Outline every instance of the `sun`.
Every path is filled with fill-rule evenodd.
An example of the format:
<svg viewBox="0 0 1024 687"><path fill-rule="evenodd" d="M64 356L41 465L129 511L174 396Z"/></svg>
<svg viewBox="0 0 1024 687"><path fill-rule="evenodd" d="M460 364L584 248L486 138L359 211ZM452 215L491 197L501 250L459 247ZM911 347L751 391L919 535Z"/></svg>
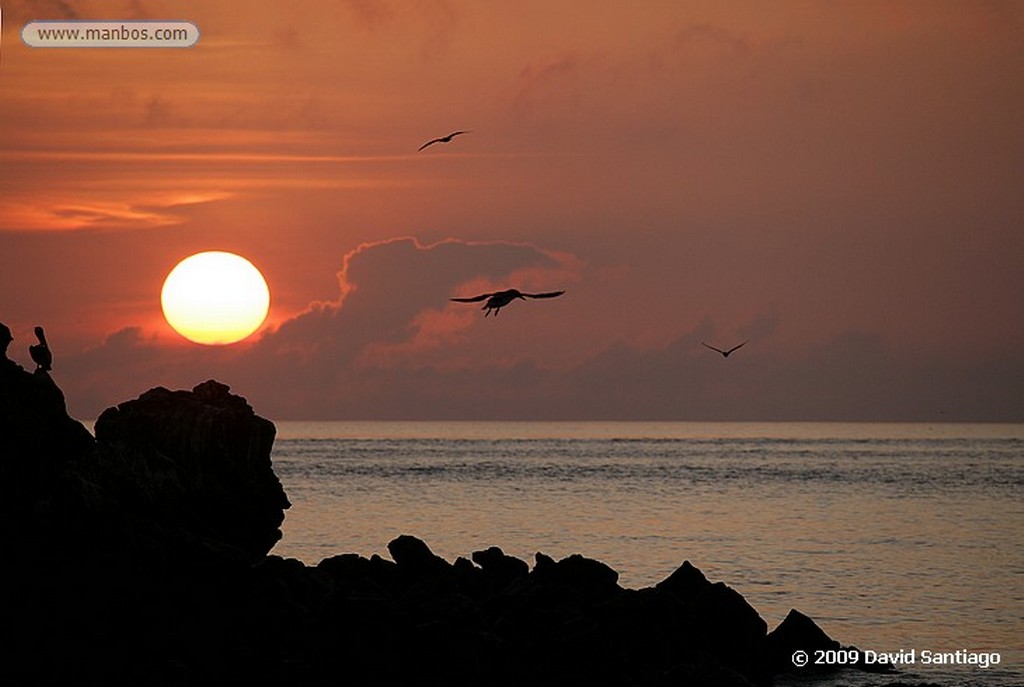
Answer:
<svg viewBox="0 0 1024 687"><path fill-rule="evenodd" d="M164 282L161 294L161 302L164 315L169 325L185 338L197 343L209 345L231 344L243 340L257 330L265 320L269 309L270 293L263 275L251 262L236 254L220 251L209 251L194 254L178 263L170 272Z"/></svg>

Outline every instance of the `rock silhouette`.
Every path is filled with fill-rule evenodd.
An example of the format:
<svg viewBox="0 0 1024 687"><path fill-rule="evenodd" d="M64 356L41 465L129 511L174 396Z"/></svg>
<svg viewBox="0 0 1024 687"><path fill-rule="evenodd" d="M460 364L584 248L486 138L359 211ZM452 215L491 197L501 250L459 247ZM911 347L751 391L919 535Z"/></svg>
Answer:
<svg viewBox="0 0 1024 687"><path fill-rule="evenodd" d="M391 560L342 552L313 566L269 554L289 504L269 459L275 428L224 385L211 380L185 392L156 388L104 412L96 422L96 439L65 413L63 394L50 380L12 365L3 367L0 389L0 437L5 447L2 463L5 610L3 617L8 659L0 663L2 684L255 684L302 685L441 683L452 685L771 685L774 675L791 670L792 647L833 643L807 616L793 614L770 635L761 616L732 587L712 582L688 562L657 586L637 590L620 587L616 570L578 554L557 560L537 552L533 566L493 546L452 562L434 554L423 540L404 534L387 544Z"/></svg>
<svg viewBox="0 0 1024 687"><path fill-rule="evenodd" d="M189 541L251 563L261 560L281 537L280 527L289 504L280 483L272 469L270 455L276 431L272 423L257 416L245 400L229 393L229 387L211 380L197 386L190 392L156 388L102 413L95 423L96 440L107 460L127 459L122 473L131 474L136 484L144 484L151 475L161 477L161 492L147 491L149 502L133 501L146 518L158 523L163 534L179 533L181 544Z"/></svg>
<svg viewBox="0 0 1024 687"><path fill-rule="evenodd" d="M36 504L49 502L51 492L60 488L65 469L93 449L94 440L85 427L68 416L63 394L48 374L32 374L5 356L0 361L0 535L6 543L27 536L19 531L22 521Z"/></svg>
<svg viewBox="0 0 1024 687"><path fill-rule="evenodd" d="M13 337L9 327L2 323L0 323L0 363L5 365L11 362L7 356L7 351L11 342L13 341Z"/></svg>

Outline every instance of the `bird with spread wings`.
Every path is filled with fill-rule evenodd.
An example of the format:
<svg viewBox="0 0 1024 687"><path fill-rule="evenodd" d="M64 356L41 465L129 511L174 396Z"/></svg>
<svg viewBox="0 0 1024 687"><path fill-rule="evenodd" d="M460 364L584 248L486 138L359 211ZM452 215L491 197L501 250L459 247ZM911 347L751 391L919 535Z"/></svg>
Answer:
<svg viewBox="0 0 1024 687"><path fill-rule="evenodd" d="M706 343L702 341L700 343L704 346L723 355L726 359L730 354L744 345L749 341L745 341L731 348L724 350L717 348Z"/></svg>
<svg viewBox="0 0 1024 687"><path fill-rule="evenodd" d="M485 317L493 311L496 316L502 307L506 306L516 299L542 299L558 297L564 294L564 290L542 293L523 293L516 289L507 290L482 294L473 297L451 298L450 301L470 303L487 300L482 308L485 312Z"/></svg>
<svg viewBox="0 0 1024 687"><path fill-rule="evenodd" d="M446 143L451 142L454 137L473 132L461 130L448 134L447 136L436 138L425 143L419 148L417 152L421 151L426 148L436 143Z"/></svg>

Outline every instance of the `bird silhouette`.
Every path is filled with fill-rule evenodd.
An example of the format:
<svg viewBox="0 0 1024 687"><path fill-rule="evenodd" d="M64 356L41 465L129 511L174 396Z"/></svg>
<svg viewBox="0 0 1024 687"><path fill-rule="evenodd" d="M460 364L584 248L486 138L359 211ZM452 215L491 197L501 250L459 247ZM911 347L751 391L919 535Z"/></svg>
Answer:
<svg viewBox="0 0 1024 687"><path fill-rule="evenodd" d="M700 343L706 347L721 354L726 358L733 352L741 347L747 343L747 340L731 348L726 350L722 350L713 346L711 346L702 341Z"/></svg>
<svg viewBox="0 0 1024 687"><path fill-rule="evenodd" d="M431 145L438 143L446 143L451 142L453 138L459 135L470 133L473 133L470 131L456 131L444 137L436 138L425 143L419 148L417 152L421 151Z"/></svg>
<svg viewBox="0 0 1024 687"><path fill-rule="evenodd" d="M52 368L52 354L46 341L44 331L42 327L36 326L34 330L39 342L39 344L29 346L29 352L32 359L37 365L37 370L50 371Z"/></svg>
<svg viewBox="0 0 1024 687"><path fill-rule="evenodd" d="M482 294L474 297L458 298L451 298L450 301L463 302L477 302L487 299L482 309L485 310L485 317L490 314L492 310L496 316L502 307L506 306L516 299L520 299L524 300L528 298L535 299L552 298L560 296L565 293L564 289L559 291L535 294L521 292L515 288L502 291Z"/></svg>

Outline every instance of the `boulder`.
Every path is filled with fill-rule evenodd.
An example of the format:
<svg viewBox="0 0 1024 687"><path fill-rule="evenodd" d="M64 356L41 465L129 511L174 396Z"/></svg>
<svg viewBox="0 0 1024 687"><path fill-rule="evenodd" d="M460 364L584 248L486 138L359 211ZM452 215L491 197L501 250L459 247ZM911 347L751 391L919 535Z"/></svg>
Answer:
<svg viewBox="0 0 1024 687"><path fill-rule="evenodd" d="M804 673L823 672L812 660L806 666L796 667L793 661L793 655L800 650L812 658L816 650L837 650L841 648L840 643L827 635L812 619L795 609L791 609L784 620L767 637L770 664L775 674L790 673Z"/></svg>
<svg viewBox="0 0 1024 687"><path fill-rule="evenodd" d="M811 618L795 609L791 609L784 620L767 636L768 660L774 674L808 674L836 672L846 667L839 664L818 664L813 660L817 652L830 650L853 649L853 647L845 647L825 633ZM865 664L862 659L855 666L867 672L887 673L896 671L890 663ZM808 658L808 663L803 666L795 666L794 655L798 652L803 652Z"/></svg>
<svg viewBox="0 0 1024 687"><path fill-rule="evenodd" d="M605 563L575 553L556 562L548 556L538 552L535 558L537 563L531 576L531 585L552 585L565 588L585 597L596 600L605 599L622 591L618 583L618 573Z"/></svg>
<svg viewBox="0 0 1024 687"><path fill-rule="evenodd" d="M764 665L767 624L741 594L722 582L710 583L702 572L687 561L686 561L665 580L655 586L657 592L679 601L682 620L682 636L686 645L706 652L755 681L761 681L771 676Z"/></svg>
<svg viewBox="0 0 1024 687"><path fill-rule="evenodd" d="M425 542L411 535L400 535L387 545L388 550L400 571L407 572L412 576L419 577L426 577L438 575L446 575L451 573L451 565L442 558L433 553Z"/></svg>
<svg viewBox="0 0 1024 687"><path fill-rule="evenodd" d="M484 579L494 588L499 589L525 578L529 572L529 565L524 561L515 557L506 555L499 547L493 546L483 550L473 552L471 556L472 562L477 564L482 569Z"/></svg>
<svg viewBox="0 0 1024 687"><path fill-rule="evenodd" d="M290 505L271 464L271 451L276 430L272 422L257 416L244 398L231 394L227 386L210 379L189 391L171 391L158 387L102 413L94 425L99 454L98 477L110 488L106 498L129 510L133 519L152 526L151 534L158 537L163 533L198 553L200 549L217 550L252 563L263 559L280 538L284 512Z"/></svg>

